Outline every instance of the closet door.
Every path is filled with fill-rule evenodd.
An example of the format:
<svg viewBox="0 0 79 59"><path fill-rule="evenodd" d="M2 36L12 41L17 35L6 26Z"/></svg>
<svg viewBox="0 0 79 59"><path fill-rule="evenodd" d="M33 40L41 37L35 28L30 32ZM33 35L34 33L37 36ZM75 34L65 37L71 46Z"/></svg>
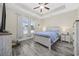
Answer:
<svg viewBox="0 0 79 59"><path fill-rule="evenodd" d="M79 21L76 21L74 25L74 54L75 56L79 56Z"/></svg>
<svg viewBox="0 0 79 59"><path fill-rule="evenodd" d="M76 42L77 48L77 54L79 57L79 21L77 21L77 32L76 30L77 34L76 32L77 38L76 37L77 41L76 39L77 44Z"/></svg>

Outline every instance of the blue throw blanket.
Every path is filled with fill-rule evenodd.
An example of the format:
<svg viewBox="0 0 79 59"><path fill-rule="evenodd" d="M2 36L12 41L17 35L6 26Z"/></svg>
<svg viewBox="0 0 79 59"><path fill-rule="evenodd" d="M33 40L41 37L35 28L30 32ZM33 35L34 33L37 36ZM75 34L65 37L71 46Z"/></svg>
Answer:
<svg viewBox="0 0 79 59"><path fill-rule="evenodd" d="M53 42L54 43L58 40L57 37L59 36L58 33L59 32L54 31L50 32L37 32L33 34L41 36L49 37L51 41L51 44Z"/></svg>

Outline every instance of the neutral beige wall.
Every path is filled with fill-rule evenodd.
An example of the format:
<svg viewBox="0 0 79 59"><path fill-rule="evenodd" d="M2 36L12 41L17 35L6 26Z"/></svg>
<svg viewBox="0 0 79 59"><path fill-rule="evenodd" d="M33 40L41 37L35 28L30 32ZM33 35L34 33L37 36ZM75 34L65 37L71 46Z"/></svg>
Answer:
<svg viewBox="0 0 79 59"><path fill-rule="evenodd" d="M13 39L14 40L16 40L17 28L17 15L13 12L10 10L6 9L6 30L11 33L12 33Z"/></svg>
<svg viewBox="0 0 79 59"><path fill-rule="evenodd" d="M74 20L76 20L77 15L77 11L73 11L65 13L58 15L57 15L44 19L40 19L33 17L29 15L31 20L35 22L36 23L35 26L38 32L39 31L40 31L44 28L42 27L54 26L67 27L69 28L70 27L73 25ZM17 18L19 15L15 12L12 11L14 10L7 9L7 15L6 20L7 18L6 25L6 30L7 30L13 34L14 35L13 38L14 39L16 40L17 28ZM21 14L23 16L27 17L28 14L25 15ZM39 26L37 25L40 24ZM29 18L29 17L28 16L28 18Z"/></svg>
<svg viewBox="0 0 79 59"><path fill-rule="evenodd" d="M57 26L58 26L62 28L67 29L71 28L73 25L74 20L76 20L77 16L77 11L75 10L76 11L72 11L65 13L64 13L57 15L47 18L41 20L42 22L41 23L41 29L42 31L43 27L49 27L52 26L50 27ZM42 20L43 20L44 21L42 21Z"/></svg>
<svg viewBox="0 0 79 59"><path fill-rule="evenodd" d="M54 26L67 27L67 28L72 27L74 20L76 20L77 15L77 11L70 11L72 12L65 13L58 15L53 16L45 19L40 19L40 20L36 18L34 18L30 16L30 18L28 19L30 19L36 23L35 26L37 31L41 31L43 28L44 27ZM6 24L6 29L11 32L15 35L16 35L17 31L17 17L20 16L10 10L7 10L7 24L6 22L7 26ZM37 25L40 24L39 26ZM26 16L25 14L24 16Z"/></svg>
<svg viewBox="0 0 79 59"><path fill-rule="evenodd" d="M10 9L5 9L7 10L6 15L6 30L12 33L13 35L13 40L16 40L17 36L18 23L17 25L18 22L17 19L18 21L18 17L22 16L27 18L30 19L32 19L30 20L35 22L35 28L38 29L38 25L40 22L41 21L37 18L33 17L29 15L31 17L26 16L29 14L24 15L26 14L22 15L24 14L18 14L12 10Z"/></svg>
<svg viewBox="0 0 79 59"><path fill-rule="evenodd" d="M77 16L77 20L79 20L79 9L78 7L77 13L78 15Z"/></svg>
<svg viewBox="0 0 79 59"><path fill-rule="evenodd" d="M17 21L19 16L21 16L25 17L29 19L31 19L31 21L35 22L35 27L38 31L38 25L40 22L41 21L37 18L30 15L21 13L17 13L16 11L12 10L13 9L6 8L6 30L11 33L12 33L13 37L12 35L13 40L16 40L17 36L17 28L18 28L17 24L18 26ZM0 8L0 17L1 15L1 11L2 13L1 9L1 5Z"/></svg>

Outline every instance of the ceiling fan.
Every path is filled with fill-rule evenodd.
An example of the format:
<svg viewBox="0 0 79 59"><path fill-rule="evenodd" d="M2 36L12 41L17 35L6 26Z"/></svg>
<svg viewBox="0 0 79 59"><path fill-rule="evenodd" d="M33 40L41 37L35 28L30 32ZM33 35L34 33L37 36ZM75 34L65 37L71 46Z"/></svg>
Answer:
<svg viewBox="0 0 79 59"><path fill-rule="evenodd" d="M37 3L40 5L32 9L36 9L40 8L40 12L42 12L43 9L47 9L47 10L51 9L45 6L49 3Z"/></svg>

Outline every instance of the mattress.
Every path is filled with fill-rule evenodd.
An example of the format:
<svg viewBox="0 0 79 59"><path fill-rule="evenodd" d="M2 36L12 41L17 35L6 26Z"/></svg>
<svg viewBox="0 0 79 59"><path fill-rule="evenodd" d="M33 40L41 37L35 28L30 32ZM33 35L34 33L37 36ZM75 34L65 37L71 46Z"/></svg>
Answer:
<svg viewBox="0 0 79 59"><path fill-rule="evenodd" d="M36 35L45 37L50 38L51 44L53 41L53 43L57 41L59 39L57 39L59 36L58 32L53 31L51 32L39 32L33 33Z"/></svg>

